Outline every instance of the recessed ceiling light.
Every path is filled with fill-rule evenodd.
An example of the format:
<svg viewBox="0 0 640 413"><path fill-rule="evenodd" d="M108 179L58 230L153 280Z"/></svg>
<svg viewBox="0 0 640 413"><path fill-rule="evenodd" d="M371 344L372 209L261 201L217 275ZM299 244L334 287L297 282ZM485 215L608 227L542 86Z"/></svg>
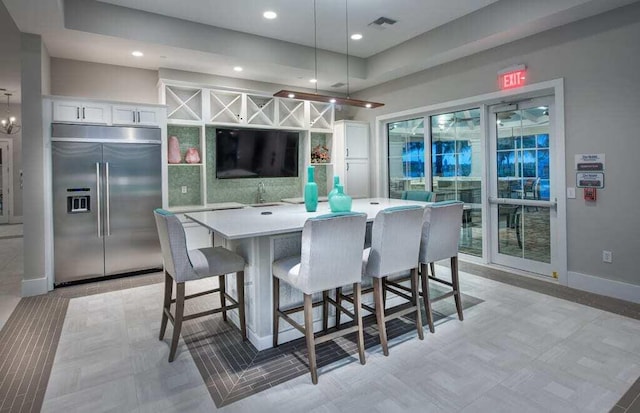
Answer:
<svg viewBox="0 0 640 413"><path fill-rule="evenodd" d="M136 57L140 57L144 56L143 52L139 51L133 51L131 54Z"/></svg>
<svg viewBox="0 0 640 413"><path fill-rule="evenodd" d="M312 83L317 83L317 79L313 78L308 81Z"/></svg>
<svg viewBox="0 0 640 413"><path fill-rule="evenodd" d="M274 19L277 17L277 13L276 13L273 11L266 11L263 13L263 17L267 19Z"/></svg>
<svg viewBox="0 0 640 413"><path fill-rule="evenodd" d="M243 68L239 66L237 66L233 68L234 71L239 72L243 71Z"/></svg>
<svg viewBox="0 0 640 413"><path fill-rule="evenodd" d="M359 33L354 33L356 34L351 35L351 39L354 40L359 40L363 38L363 35Z"/></svg>
<svg viewBox="0 0 640 413"><path fill-rule="evenodd" d="M336 99L335 98L331 98L329 102L332 103L336 103Z"/></svg>
<svg viewBox="0 0 640 413"><path fill-rule="evenodd" d="M372 106L372 104L370 103L368 103L364 106L367 108L371 108Z"/></svg>
<svg viewBox="0 0 640 413"><path fill-rule="evenodd" d="M290 98L295 98L295 94L291 93L289 93L288 96Z"/></svg>

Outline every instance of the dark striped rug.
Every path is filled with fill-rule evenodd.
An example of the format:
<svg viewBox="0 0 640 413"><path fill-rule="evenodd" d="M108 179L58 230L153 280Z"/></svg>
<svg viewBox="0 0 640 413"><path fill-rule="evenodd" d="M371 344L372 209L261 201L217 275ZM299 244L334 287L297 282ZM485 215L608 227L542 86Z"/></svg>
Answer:
<svg viewBox="0 0 640 413"><path fill-rule="evenodd" d="M67 298L43 296L22 299L18 304L0 332L0 412L39 412L43 401L69 301Z"/></svg>
<svg viewBox="0 0 640 413"><path fill-rule="evenodd" d="M283 344L277 348L258 351L248 342L243 342L238 329L231 324L223 322L221 316L218 314L193 320L183 324L182 336L198 368L217 407L222 407L297 377L308 373L306 342L303 338ZM318 345L316 348L318 368L352 356L357 360L357 347L355 333ZM407 333L415 334L415 323L414 318L407 316L387 322L387 334L390 341ZM366 348L370 348L379 344L379 338L374 316L366 316L364 320L365 328L364 335ZM434 321L453 315L457 316L453 299L437 302L434 306ZM202 311L220 303L207 302L207 297L187 300L185 314ZM462 293L463 307L467 309L484 301ZM432 290L438 296L437 286L432 286ZM428 327L425 327L425 335L428 335ZM423 322L427 318L423 311Z"/></svg>

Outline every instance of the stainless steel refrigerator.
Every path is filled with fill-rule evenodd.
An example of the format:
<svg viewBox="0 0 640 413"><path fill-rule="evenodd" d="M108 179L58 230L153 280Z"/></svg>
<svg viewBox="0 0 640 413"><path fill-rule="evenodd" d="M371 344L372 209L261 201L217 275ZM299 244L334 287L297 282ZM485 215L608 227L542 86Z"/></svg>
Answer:
<svg viewBox="0 0 640 413"><path fill-rule="evenodd" d="M86 279L120 274L162 267L160 248L152 210L162 206L161 193L161 132L159 128L116 127L85 125L52 124L52 148L55 285Z"/></svg>

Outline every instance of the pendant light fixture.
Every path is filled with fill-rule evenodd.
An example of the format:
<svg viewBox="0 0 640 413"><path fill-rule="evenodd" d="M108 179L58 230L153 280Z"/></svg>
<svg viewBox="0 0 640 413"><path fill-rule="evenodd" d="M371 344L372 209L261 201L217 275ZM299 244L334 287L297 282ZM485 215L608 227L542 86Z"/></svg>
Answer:
<svg viewBox="0 0 640 413"><path fill-rule="evenodd" d="M315 85L315 93L305 92L298 92L290 90L281 90L274 94L275 97L292 98L320 102L330 103L339 105L354 106L365 108L375 108L383 106L383 103L360 100L350 98L349 69L349 41L348 18L348 0L345 0L346 42L346 97L323 95L318 94L318 80L317 41L317 23L316 0L313 1L314 22L314 79L312 80Z"/></svg>
<svg viewBox="0 0 640 413"><path fill-rule="evenodd" d="M10 114L10 97L13 95L10 93L3 94L7 97L7 111L6 116L0 120L0 133L9 135L18 133L20 131L21 127L17 122L16 118Z"/></svg>

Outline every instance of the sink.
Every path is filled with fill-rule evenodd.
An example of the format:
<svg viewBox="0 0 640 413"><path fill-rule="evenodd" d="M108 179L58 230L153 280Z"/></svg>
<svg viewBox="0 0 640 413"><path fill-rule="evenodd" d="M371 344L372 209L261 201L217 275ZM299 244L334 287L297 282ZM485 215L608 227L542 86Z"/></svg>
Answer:
<svg viewBox="0 0 640 413"><path fill-rule="evenodd" d="M264 207L270 207L277 206L286 205L285 203L281 202L273 202L269 203L262 203L250 204L247 206L259 208Z"/></svg>

